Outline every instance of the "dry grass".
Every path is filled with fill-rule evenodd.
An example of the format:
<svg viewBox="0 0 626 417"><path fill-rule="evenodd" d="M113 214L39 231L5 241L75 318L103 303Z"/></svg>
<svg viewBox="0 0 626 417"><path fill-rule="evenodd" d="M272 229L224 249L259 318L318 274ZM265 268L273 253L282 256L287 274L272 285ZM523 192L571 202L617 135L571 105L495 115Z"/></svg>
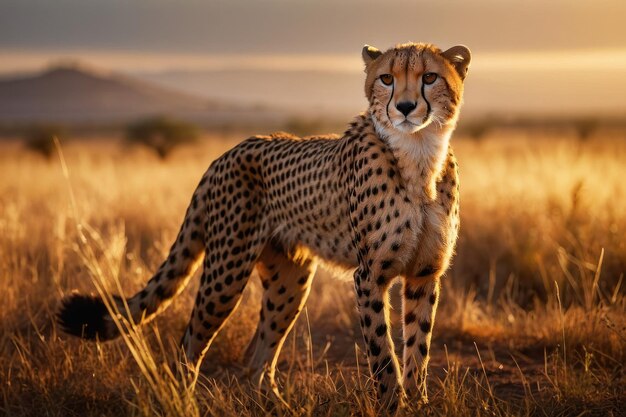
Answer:
<svg viewBox="0 0 626 417"><path fill-rule="evenodd" d="M462 176L462 230L454 265L448 274L434 333L429 405L413 405L406 415L418 410L425 415L621 415L625 401L626 321L623 275L626 268L626 191L625 140L602 135L583 141L552 134L531 140L522 132L498 132L479 141L455 138ZM0 410L7 415L260 415L287 412L280 405L251 388L239 374L238 359L254 329L260 294L255 277L247 288L244 303L213 346L205 362L203 375L194 387L179 387L166 368L191 310L194 284L155 323L140 329L131 328L126 339L95 345L63 336L52 319L60 298L70 290L132 293L140 288L162 259L174 237L195 184L210 161L234 144L235 138L206 137L203 145L181 149L166 164L141 149L125 149L113 140L63 146L70 176L67 180L58 160L47 162L11 143L0 145ZM281 357L279 378L287 400L297 415L375 415L374 394L365 366L350 282L337 281L324 272L318 274L308 306L287 342Z"/></svg>

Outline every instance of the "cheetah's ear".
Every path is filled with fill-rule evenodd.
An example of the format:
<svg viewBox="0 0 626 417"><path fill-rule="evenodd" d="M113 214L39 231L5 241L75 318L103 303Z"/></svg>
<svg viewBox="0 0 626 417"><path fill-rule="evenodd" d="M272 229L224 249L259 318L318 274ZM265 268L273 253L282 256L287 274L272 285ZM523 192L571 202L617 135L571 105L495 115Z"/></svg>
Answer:
<svg viewBox="0 0 626 417"><path fill-rule="evenodd" d="M362 51L362 57L364 62L366 66L369 66L369 64L382 55L382 52L376 48L366 44L363 48Z"/></svg>
<svg viewBox="0 0 626 417"><path fill-rule="evenodd" d="M440 54L449 61L455 68L457 72L460 76L463 81L466 77L471 58L471 52L466 46L462 45L457 45Z"/></svg>

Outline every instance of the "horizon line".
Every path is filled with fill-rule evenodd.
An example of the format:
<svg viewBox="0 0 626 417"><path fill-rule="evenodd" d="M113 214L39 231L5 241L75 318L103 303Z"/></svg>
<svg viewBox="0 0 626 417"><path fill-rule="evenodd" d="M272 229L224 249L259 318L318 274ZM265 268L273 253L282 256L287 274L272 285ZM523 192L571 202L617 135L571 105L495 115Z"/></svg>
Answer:
<svg viewBox="0 0 626 417"><path fill-rule="evenodd" d="M213 54L159 53L135 51L105 51L71 50L29 51L0 48L0 61L4 62L0 69L0 74L5 75L44 71L52 67L71 64L102 71L117 71L135 73L203 72L236 70L281 71L303 71L357 73L363 72L363 64L358 53L310 54ZM474 53L471 66L473 70L486 71L531 71L552 70L577 71L602 69L619 71L626 70L626 48L606 48L547 51L543 50L512 52L508 51L496 52L480 52Z"/></svg>

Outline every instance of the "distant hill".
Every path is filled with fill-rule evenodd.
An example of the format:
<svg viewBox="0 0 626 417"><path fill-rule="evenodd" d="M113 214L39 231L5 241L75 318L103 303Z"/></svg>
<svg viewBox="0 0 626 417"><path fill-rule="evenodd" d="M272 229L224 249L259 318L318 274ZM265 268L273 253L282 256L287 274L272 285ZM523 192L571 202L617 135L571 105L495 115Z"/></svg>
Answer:
<svg viewBox="0 0 626 417"><path fill-rule="evenodd" d="M233 106L197 97L124 75L97 71L74 65L66 65L52 68L36 75L0 80L0 123L30 123L34 122L77 123L119 123L159 114L163 114L200 122L209 122L251 116L251 109Z"/></svg>

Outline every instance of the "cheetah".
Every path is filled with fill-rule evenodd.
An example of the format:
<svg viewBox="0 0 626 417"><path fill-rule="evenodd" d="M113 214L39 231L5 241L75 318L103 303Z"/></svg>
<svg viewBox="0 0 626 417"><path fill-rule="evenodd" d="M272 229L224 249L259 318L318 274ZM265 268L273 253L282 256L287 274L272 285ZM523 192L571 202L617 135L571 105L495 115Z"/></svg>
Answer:
<svg viewBox="0 0 626 417"><path fill-rule="evenodd" d="M322 262L353 270L356 300L371 373L381 406L393 409L410 399L425 400L427 367L432 331L440 290L440 280L450 264L459 228L459 184L457 163L449 141L458 119L471 54L467 47L460 45L444 51L430 44L406 43L383 52L367 44L362 51L366 74L364 88L370 107L354 119L342 136L313 136L304 139L284 133L250 137L215 160L202 177L192 197L179 232L166 259L141 291L126 300L117 298L118 309L136 324L151 321L181 292L200 263L204 263L193 311L180 345L191 372L198 372L203 356L228 317L232 314L254 269L258 272L264 290L258 326L248 349L254 381L266 381L276 392L275 369L281 348L307 300L317 265ZM111 340L120 334L101 298L73 293L63 300L57 318L64 332L88 339ZM403 341L402 368L396 356L390 330L388 290L396 278L402 281L402 319Z"/></svg>

